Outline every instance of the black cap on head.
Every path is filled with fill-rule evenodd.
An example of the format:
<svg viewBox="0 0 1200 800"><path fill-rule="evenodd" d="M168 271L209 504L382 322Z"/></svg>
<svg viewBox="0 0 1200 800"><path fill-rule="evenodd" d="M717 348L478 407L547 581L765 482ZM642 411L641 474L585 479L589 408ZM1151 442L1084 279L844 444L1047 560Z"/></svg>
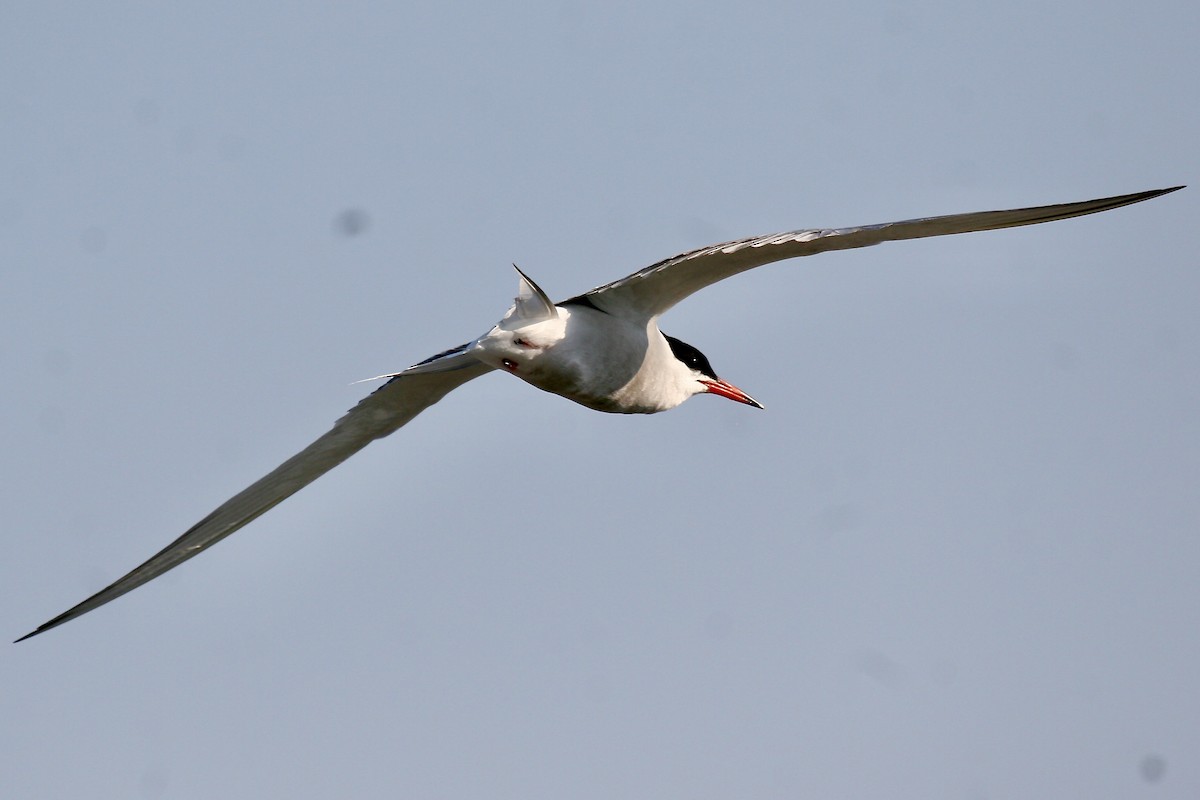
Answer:
<svg viewBox="0 0 1200 800"><path fill-rule="evenodd" d="M663 334L675 358L705 376L714 379L718 378L707 357L696 348L669 335Z"/></svg>

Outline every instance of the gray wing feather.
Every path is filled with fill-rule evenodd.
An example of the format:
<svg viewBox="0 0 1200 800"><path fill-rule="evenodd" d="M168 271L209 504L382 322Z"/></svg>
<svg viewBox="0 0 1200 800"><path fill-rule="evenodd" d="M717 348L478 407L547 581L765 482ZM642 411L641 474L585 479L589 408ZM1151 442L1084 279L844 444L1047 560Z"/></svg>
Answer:
<svg viewBox="0 0 1200 800"><path fill-rule="evenodd" d="M1170 188L1080 202L1019 209L958 214L855 227L801 230L721 243L674 256L617 281L596 288L571 301L588 303L612 314L650 318L661 314L689 295L711 284L753 268L777 261L834 250L865 247L887 241L938 236L1029 225L1096 213L1147 200L1185 187Z"/></svg>
<svg viewBox="0 0 1200 800"><path fill-rule="evenodd" d="M456 348L420 363L423 371L400 373L364 399L335 423L332 429L262 478L228 500L154 556L109 586L17 640L27 639L78 617L138 587L198 554L241 528L359 451L372 441L391 434L457 387L493 369L464 352L464 348ZM429 371L434 362L440 362L442 370Z"/></svg>

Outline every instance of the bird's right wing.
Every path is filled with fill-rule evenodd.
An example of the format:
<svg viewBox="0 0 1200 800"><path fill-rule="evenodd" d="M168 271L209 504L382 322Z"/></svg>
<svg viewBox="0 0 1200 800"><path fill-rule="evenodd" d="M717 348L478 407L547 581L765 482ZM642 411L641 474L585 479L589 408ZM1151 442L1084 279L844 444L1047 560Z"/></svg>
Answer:
<svg viewBox="0 0 1200 800"><path fill-rule="evenodd" d="M726 242L697 249L666 259L630 275L570 299L565 303L585 303L608 313L646 319L662 314L682 299L711 284L753 268L777 261L834 250L865 247L888 241L948 235L1036 224L1096 213L1147 200L1185 187L1176 187L1079 202L1019 209L958 214L852 227L799 230Z"/></svg>
<svg viewBox="0 0 1200 800"><path fill-rule="evenodd" d="M471 356L464 345L430 358L394 376L338 420L332 429L268 474L231 498L150 559L109 586L17 640L29 638L80 616L132 590L191 558L244 526L339 464L374 440L391 434L457 387L493 369Z"/></svg>

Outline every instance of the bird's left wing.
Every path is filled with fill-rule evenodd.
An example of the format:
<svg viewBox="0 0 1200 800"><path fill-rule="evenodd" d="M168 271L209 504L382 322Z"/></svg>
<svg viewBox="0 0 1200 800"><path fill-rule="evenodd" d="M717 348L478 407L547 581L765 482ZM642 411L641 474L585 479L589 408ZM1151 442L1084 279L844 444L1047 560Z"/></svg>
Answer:
<svg viewBox="0 0 1200 800"><path fill-rule="evenodd" d="M262 478L231 498L150 559L109 586L17 640L27 639L82 615L157 577L230 535L359 451L372 441L391 434L454 389L492 369L471 356L464 345L435 356L391 377L389 381L364 399L335 423L332 429Z"/></svg>
<svg viewBox="0 0 1200 800"><path fill-rule="evenodd" d="M1080 202L1009 210L959 214L845 228L800 230L721 243L687 252L659 262L624 278L599 287L565 302L585 303L610 313L647 319L661 314L686 297L704 287L747 270L777 261L834 250L865 247L887 241L938 236L1036 224L1096 213L1147 200L1185 187L1176 187Z"/></svg>

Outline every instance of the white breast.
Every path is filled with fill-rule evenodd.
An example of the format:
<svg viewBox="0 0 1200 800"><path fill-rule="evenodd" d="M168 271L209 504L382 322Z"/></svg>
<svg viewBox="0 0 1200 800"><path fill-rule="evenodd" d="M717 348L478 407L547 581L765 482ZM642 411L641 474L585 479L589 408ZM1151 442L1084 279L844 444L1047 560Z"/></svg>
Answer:
<svg viewBox="0 0 1200 800"><path fill-rule="evenodd" d="M695 382L687 369L676 359L653 321L641 325L582 305L557 306L558 318L506 331L498 326L474 343L472 353L482 361L509 372L540 389L562 396L593 409L613 413L653 413L674 408L696 392L687 385Z"/></svg>

